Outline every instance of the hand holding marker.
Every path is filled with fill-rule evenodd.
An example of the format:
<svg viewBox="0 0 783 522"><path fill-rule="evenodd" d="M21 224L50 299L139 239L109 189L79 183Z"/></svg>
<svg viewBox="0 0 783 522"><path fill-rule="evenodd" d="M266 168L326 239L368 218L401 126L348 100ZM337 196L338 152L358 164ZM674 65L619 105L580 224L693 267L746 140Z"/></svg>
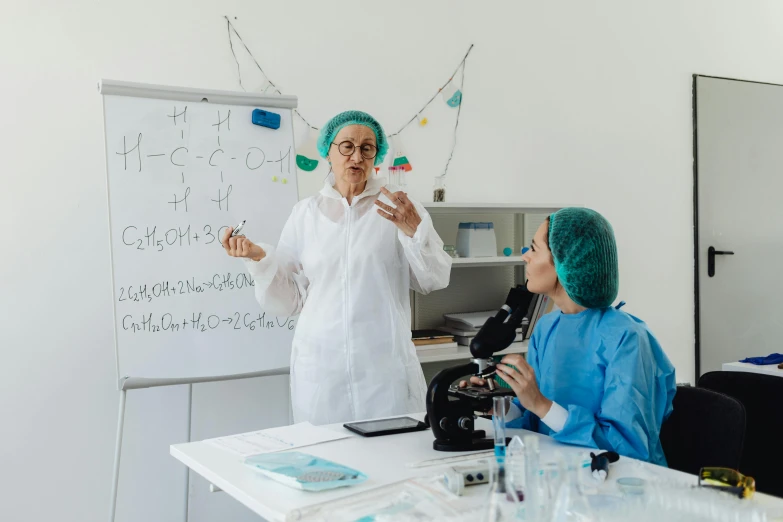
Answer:
<svg viewBox="0 0 783 522"><path fill-rule="evenodd" d="M245 237L239 234L247 220L244 220L233 229L226 229L221 239L221 243L229 256L250 259L254 261L260 261L266 256L266 252L259 246L255 244Z"/></svg>

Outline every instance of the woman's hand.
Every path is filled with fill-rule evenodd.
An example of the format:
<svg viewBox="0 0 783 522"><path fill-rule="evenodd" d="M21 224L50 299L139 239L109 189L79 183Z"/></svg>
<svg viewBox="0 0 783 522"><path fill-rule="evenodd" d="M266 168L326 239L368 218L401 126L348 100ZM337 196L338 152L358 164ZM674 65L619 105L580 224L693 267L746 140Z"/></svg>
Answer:
<svg viewBox="0 0 783 522"><path fill-rule="evenodd" d="M478 386L486 386L486 380L482 378L475 376L471 376L469 381L471 385ZM468 385L468 381L462 380L459 384L459 388L466 388ZM493 415L493 409L491 409L486 413L489 415Z"/></svg>
<svg viewBox="0 0 783 522"><path fill-rule="evenodd" d="M251 259L255 261L261 261L266 255L265 251L259 246L253 243L243 235L231 237L234 228L229 228L222 234L221 243L229 256L243 258Z"/></svg>
<svg viewBox="0 0 783 522"><path fill-rule="evenodd" d="M379 208L378 213L385 218L392 222L404 233L409 237L413 237L418 227L422 220L415 207L408 198L405 192L401 191L392 193L383 186L380 191L396 206L393 207L385 204L378 200L374 201Z"/></svg>
<svg viewBox="0 0 783 522"><path fill-rule="evenodd" d="M538 386L533 369L520 354L512 354L506 355L496 367L498 375L510 385L521 403L522 407L532 412L540 418L543 418L549 411L553 402L542 395ZM514 365L519 370L516 370L506 365Z"/></svg>
<svg viewBox="0 0 783 522"><path fill-rule="evenodd" d="M471 378L470 376L470 384L478 386L485 386L486 384L486 380L476 376L472 376ZM460 389L461 388L466 388L468 385L468 381L462 380L459 384Z"/></svg>

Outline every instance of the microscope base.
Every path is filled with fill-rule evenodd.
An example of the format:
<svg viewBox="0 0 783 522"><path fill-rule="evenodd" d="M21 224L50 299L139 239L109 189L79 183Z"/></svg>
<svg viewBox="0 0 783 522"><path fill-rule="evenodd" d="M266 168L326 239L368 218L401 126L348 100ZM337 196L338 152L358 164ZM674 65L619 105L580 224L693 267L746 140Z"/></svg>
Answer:
<svg viewBox="0 0 783 522"><path fill-rule="evenodd" d="M436 451L455 452L480 451L494 449L494 439L480 438L484 436L484 431L474 432L474 435L479 434L477 439L476 437L471 441L464 441L442 440L437 439L433 441L433 447ZM507 437L506 442L507 446L510 443L511 439Z"/></svg>

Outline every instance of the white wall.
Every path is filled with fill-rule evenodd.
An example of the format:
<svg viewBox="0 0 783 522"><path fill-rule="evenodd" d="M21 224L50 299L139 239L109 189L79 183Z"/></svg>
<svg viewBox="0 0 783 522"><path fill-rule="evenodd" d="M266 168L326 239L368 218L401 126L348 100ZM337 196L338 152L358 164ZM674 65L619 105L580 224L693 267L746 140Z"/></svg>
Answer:
<svg viewBox="0 0 783 522"><path fill-rule="evenodd" d="M615 224L621 259L621 295L631 311L648 321L677 367L680 381L693 379L691 74L697 73L783 83L781 2L695 0L559 2L353 2L171 1L103 2L93 1L51 2L5 1L0 24L0 143L3 187L0 200L4 237L0 266L1 442L0 520L106 520L117 409L114 364L101 102L94 85L100 77L155 83L230 89L238 87L222 14L230 14L257 57L283 89L300 97L302 112L317 125L340 110L355 107L372 112L392 130L419 107L455 65L470 42L477 44L468 64L458 149L451 167L447 196L452 201L584 203L603 212ZM167 456L167 443L182 440L184 393L176 389L150 391L129 401L129 471L122 477L121 520L177 520L184 510L184 470ZM422 200L430 197L432 178L446 159L451 114L439 103L430 127L402 136L415 169L411 193ZM241 407L231 420L200 420L200 434L216 434L224 428L285 422L280 407L243 424ZM214 410L217 392L220 404L261 392L261 387L237 385L198 391L205 415ZM224 499L198 501L200 520L249 518ZM323 175L303 173L302 194L316 190ZM265 401L286 401L280 385L268 385ZM222 501L230 516L214 506Z"/></svg>

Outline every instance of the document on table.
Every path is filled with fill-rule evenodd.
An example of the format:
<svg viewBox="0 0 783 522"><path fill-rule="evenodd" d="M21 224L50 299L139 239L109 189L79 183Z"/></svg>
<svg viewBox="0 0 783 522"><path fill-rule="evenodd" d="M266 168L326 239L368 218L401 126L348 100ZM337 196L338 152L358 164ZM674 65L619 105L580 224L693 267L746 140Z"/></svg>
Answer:
<svg viewBox="0 0 783 522"><path fill-rule="evenodd" d="M346 438L351 436L313 425L307 422L297 424L229 436L207 439L203 442L232 452L242 457L293 449Z"/></svg>

